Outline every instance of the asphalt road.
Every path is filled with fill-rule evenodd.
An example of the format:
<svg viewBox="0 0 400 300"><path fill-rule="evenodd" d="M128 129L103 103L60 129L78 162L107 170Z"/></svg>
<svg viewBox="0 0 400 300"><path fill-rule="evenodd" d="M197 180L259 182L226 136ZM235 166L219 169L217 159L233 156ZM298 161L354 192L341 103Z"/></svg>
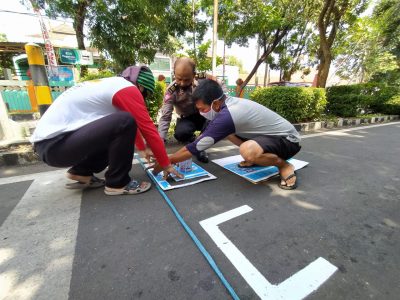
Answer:
<svg viewBox="0 0 400 300"><path fill-rule="evenodd" d="M367 127L349 131L334 131L327 134L307 136L302 143L302 150L296 158L310 162L309 166L299 171L299 188L294 191L283 191L277 187L277 178L256 186L212 163L202 166L216 176L215 180L167 192L169 197L212 256L241 299L259 299L254 290L198 222L247 204L253 210L220 224L219 228L270 284L278 285L320 257L339 269L306 299L399 299L400 289L400 145L400 123L392 123L386 126ZM74 192L63 190L63 171L40 166L2 170L0 182L0 283L0 299L229 299L229 294L178 222L156 189L138 196L106 197L101 190ZM238 154L236 149L211 153L211 159ZM146 176L139 165L134 165L132 172L136 178L145 180ZM303 277L304 285L311 278Z"/></svg>

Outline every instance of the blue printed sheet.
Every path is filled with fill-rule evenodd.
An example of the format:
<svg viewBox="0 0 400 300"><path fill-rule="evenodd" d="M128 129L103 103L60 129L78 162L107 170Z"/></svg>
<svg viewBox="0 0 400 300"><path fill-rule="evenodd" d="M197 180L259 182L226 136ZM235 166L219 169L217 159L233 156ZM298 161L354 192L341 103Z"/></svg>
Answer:
<svg viewBox="0 0 400 300"><path fill-rule="evenodd" d="M194 162L192 162L192 171L188 172L181 172L177 166L175 167L180 173L184 175L183 180L173 175L172 174L173 183L170 178L170 180L164 180L162 172L156 176L152 173L152 169L147 170L148 174L153 178L154 178L158 185L164 190L169 190L183 187L199 183L204 181L216 179L216 177L210 173L205 170Z"/></svg>
<svg viewBox="0 0 400 300"><path fill-rule="evenodd" d="M250 181L250 182L257 183L261 181L267 180L269 178L279 174L278 168L273 166L269 167L256 166L244 168L240 168L238 165L243 159L241 155L235 155L237 156L232 156L220 159L213 160L213 162L230 171ZM302 168L309 164L307 162L291 158L293 159L288 160L295 168L297 170Z"/></svg>

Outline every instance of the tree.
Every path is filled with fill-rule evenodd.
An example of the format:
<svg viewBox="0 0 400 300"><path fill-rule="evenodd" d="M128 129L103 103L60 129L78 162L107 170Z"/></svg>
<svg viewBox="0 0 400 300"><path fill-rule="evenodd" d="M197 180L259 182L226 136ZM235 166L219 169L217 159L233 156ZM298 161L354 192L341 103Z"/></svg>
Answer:
<svg viewBox="0 0 400 300"><path fill-rule="evenodd" d="M383 46L385 47L400 60L400 2L397 0L381 0L376 6L374 11L373 16L379 23L380 28L382 33L383 42Z"/></svg>
<svg viewBox="0 0 400 300"><path fill-rule="evenodd" d="M192 15L191 6L188 1L178 0L167 1L163 0L131 0L127 1L117 0L110 0L96 5L96 16L89 21L91 29L90 35L94 46L107 53L116 63L119 69L138 62L152 62L157 51L169 54L173 53L179 44L176 39L178 36L184 36L187 31L192 28Z"/></svg>
<svg viewBox="0 0 400 300"><path fill-rule="evenodd" d="M280 46L274 51L279 54L279 58L277 63L272 63L271 66L272 69L277 69L281 70L282 77L280 79L284 81L290 81L293 74L301 69L306 67L306 64L302 63L302 60L310 44L313 31L311 26L310 19L304 21L304 23L299 25L294 28L282 42Z"/></svg>
<svg viewBox="0 0 400 300"><path fill-rule="evenodd" d="M14 53L2 52L0 52L0 75L2 75L4 67L5 68L12 68L13 66L13 61L12 59L14 55ZM4 33L0 33L0 42L5 42L7 41L7 37Z"/></svg>
<svg viewBox="0 0 400 300"><path fill-rule="evenodd" d="M255 74L261 64L269 59L271 55L295 26L305 19L305 13L308 13L309 7L315 3L315 0L296 1L282 0L260 0L242 1L222 0L219 9L219 22L227 44L237 43L242 46L247 46L250 38L257 38L262 50L261 55L255 64L242 86L242 90ZM203 0L203 5L208 8L212 3L208 0Z"/></svg>
<svg viewBox="0 0 400 300"><path fill-rule="evenodd" d="M236 66L239 67L239 73L242 74L245 72L243 65L243 62L241 60L234 56L227 56L226 59L226 65L232 66Z"/></svg>
<svg viewBox="0 0 400 300"><path fill-rule="evenodd" d="M387 70L384 72L376 72L370 79L374 81L385 82L392 85L400 85L400 13L399 15L400 7L400 2L395 0L381 0L376 6L373 15L374 20L378 23L382 39L382 45L384 49L396 57L397 67L392 70Z"/></svg>
<svg viewBox="0 0 400 300"><path fill-rule="evenodd" d="M366 9L369 0L322 0L322 8L319 14L317 24L319 35L319 44L318 55L319 63L318 68L317 87L325 87L329 73L331 63L334 57L332 50L337 34L340 29L345 27L346 24L350 24L356 20L356 16Z"/></svg>
<svg viewBox="0 0 400 300"><path fill-rule="evenodd" d="M60 16L72 19L77 38L78 48L85 49L84 38L84 27L89 28L89 36L94 46L104 53L105 57L113 60L117 72L125 67L140 62L152 62L157 51L172 53L179 44L175 38L184 35L186 31L193 28L191 4L186 0L83 0L41 0L45 5L46 12L51 18ZM197 20L196 25L200 31L205 29L203 21Z"/></svg>
<svg viewBox="0 0 400 300"><path fill-rule="evenodd" d="M389 52L384 45L385 42L380 29L379 21L375 18L368 17L358 18L356 23L351 27L341 43L341 53L336 60L336 64L339 76L346 79L353 79L357 78L361 82L369 81L376 73L384 73L395 70L398 68L395 55Z"/></svg>
<svg viewBox="0 0 400 300"><path fill-rule="evenodd" d="M212 69L212 57L208 57L208 49L210 48L211 42L210 40L202 44L198 45L196 49L190 49L186 51L186 55L177 55L180 56L186 56L191 58L195 61L196 65L196 70L200 72L204 72L209 71ZM222 59L221 57L217 57L217 65L222 64Z"/></svg>
<svg viewBox="0 0 400 300"><path fill-rule="evenodd" d="M84 27L86 22L94 8L96 0L41 0L36 2L40 8L45 9L46 13L49 17L55 18L60 16L66 18L71 18L73 21L73 27L76 33L76 37L77 41L78 49L82 50L86 50L84 39L85 38L84 31ZM82 65L81 70L81 76L86 75L87 71L87 67ZM36 1L34 0L31 2L33 3Z"/></svg>

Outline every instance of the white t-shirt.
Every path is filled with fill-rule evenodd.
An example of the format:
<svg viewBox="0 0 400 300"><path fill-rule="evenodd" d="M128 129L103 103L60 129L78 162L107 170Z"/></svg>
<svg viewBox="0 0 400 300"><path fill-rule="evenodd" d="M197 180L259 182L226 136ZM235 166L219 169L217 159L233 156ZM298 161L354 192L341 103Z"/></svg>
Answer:
<svg viewBox="0 0 400 300"><path fill-rule="evenodd" d="M62 133L73 131L96 120L116 112L119 110L112 104L113 97L117 92L127 87L135 86L132 83L121 77L112 77L98 80L94 80L80 83L70 88L59 96L52 104L40 120L30 140L32 143L52 138Z"/></svg>

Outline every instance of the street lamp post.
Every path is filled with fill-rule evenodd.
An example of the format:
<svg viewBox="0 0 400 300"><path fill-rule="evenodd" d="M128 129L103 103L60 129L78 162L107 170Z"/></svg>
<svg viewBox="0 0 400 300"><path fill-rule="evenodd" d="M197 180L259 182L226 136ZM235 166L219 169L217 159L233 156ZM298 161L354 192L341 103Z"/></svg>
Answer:
<svg viewBox="0 0 400 300"><path fill-rule="evenodd" d="M213 40L212 59L212 75L215 76L216 76L216 67L217 47L217 32L218 12L218 0L214 0L214 6L213 25Z"/></svg>

